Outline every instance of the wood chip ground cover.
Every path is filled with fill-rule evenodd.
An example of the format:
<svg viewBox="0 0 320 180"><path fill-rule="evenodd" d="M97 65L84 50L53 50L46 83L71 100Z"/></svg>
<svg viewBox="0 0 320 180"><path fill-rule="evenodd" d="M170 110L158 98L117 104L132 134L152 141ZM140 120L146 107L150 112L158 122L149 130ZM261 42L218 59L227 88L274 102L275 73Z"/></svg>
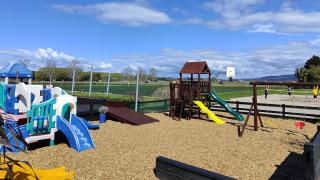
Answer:
<svg viewBox="0 0 320 180"><path fill-rule="evenodd" d="M52 147L41 147L27 153L9 154L16 159L29 161L34 167L45 168L53 168L59 166L66 166L68 170L74 170L77 179L156 179L153 173L156 157L160 155L164 156L212 171L239 179L267 179L274 176L278 166L284 163L282 162L293 153L301 158L303 150L303 144L308 141L308 138L312 138L316 131L316 125L307 122L305 128L301 130L296 128L293 120L267 119L263 118L265 126L255 133L251 125L245 132L243 138L239 138L237 132L239 122L225 117L221 117L227 122L225 125L219 125L209 121L196 119L176 121L161 113L150 113L149 116L160 120L159 122L140 126L133 126L112 121L102 124L99 130L90 131L96 146L95 149L86 151L79 153L68 147L66 143L61 143ZM219 115L230 117L227 113L218 113Z"/></svg>

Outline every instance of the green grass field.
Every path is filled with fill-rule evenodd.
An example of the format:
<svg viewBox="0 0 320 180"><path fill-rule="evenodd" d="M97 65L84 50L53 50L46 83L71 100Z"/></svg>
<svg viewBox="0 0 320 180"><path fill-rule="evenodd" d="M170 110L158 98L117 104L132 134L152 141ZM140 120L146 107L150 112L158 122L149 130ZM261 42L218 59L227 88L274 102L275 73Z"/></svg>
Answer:
<svg viewBox="0 0 320 180"><path fill-rule="evenodd" d="M134 100L136 89L136 85L133 83L129 84L124 84L120 82L111 83L109 89L109 96L106 96L106 92L107 86L103 83L95 82L92 86L92 97L101 98L106 98L116 100L121 100L129 102L135 101ZM223 99L228 100L232 98L243 97L248 97L252 96L252 87L249 83L245 82L227 82L223 84L212 83L212 89ZM169 96L169 82L162 82L158 83L140 84L139 89L140 101L151 101L161 99L167 99ZM82 97L84 96L88 96L89 86L88 81L83 83L76 83L74 91L75 91L74 95ZM269 94L287 94L287 87L274 86L270 89ZM61 82L52 84L55 86L61 87L62 89L67 90L70 94L71 88L71 82ZM311 90L297 89L293 90L295 94L300 95L304 95L306 94L311 95ZM257 91L258 95L264 95L264 86L258 86ZM160 95L158 94L160 89Z"/></svg>
<svg viewBox="0 0 320 180"><path fill-rule="evenodd" d="M128 84L130 85L124 84L111 84L109 88L109 93L114 94L131 95L135 95L136 89L136 85L134 84ZM169 87L169 85L165 84L153 84L149 83L151 84L141 84L139 90L141 95L146 96L150 96L158 89L164 87ZM92 92L106 93L107 87L104 83L94 83L92 86ZM74 91L83 92L88 92L89 90L89 84L87 83L77 83L76 85L75 83ZM53 85L61 88L68 91L71 91L72 86L70 82L68 83L54 83Z"/></svg>

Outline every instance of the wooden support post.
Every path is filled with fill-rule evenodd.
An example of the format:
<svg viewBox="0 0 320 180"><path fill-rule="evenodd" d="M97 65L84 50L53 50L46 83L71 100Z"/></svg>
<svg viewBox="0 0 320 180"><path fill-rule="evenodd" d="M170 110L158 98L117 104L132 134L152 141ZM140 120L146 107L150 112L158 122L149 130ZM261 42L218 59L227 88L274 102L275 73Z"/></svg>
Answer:
<svg viewBox="0 0 320 180"><path fill-rule="evenodd" d="M259 123L260 121L260 126L263 127L264 127L262 121L260 114L258 109L257 108Z"/></svg>
<svg viewBox="0 0 320 180"><path fill-rule="evenodd" d="M94 110L93 111L94 102L92 101L94 101L91 97L90 99L90 117L93 117L93 112Z"/></svg>
<svg viewBox="0 0 320 180"><path fill-rule="evenodd" d="M282 106L282 117L284 120L286 112L285 109L285 104L280 105Z"/></svg>
<svg viewBox="0 0 320 180"><path fill-rule="evenodd" d="M257 88L256 84L253 84L253 102L254 118L254 131L257 131L258 129L258 115L257 100Z"/></svg>
<svg viewBox="0 0 320 180"><path fill-rule="evenodd" d="M239 112L239 101L236 101L236 111Z"/></svg>
<svg viewBox="0 0 320 180"><path fill-rule="evenodd" d="M141 102L138 102L137 111L138 112L142 111L141 110Z"/></svg>
<svg viewBox="0 0 320 180"><path fill-rule="evenodd" d="M198 100L202 101L201 94L201 86L200 81L201 77L200 79L200 74L198 74L198 85L196 86L198 86L195 91L196 91L196 95ZM200 107L198 107L198 115L199 119L201 116L199 115L201 115L200 111Z"/></svg>
<svg viewBox="0 0 320 180"><path fill-rule="evenodd" d="M250 108L246 118L243 126L241 131L239 135L239 137L242 137L243 134L248 122L251 115L251 112L253 108L253 103Z"/></svg>
<svg viewBox="0 0 320 180"><path fill-rule="evenodd" d="M211 73L209 71L209 76L208 80L209 78L208 83L208 93L212 92L211 91Z"/></svg>
<svg viewBox="0 0 320 180"><path fill-rule="evenodd" d="M208 80L208 86L207 93L210 93L211 91L211 72L209 72L209 73L208 77L209 75ZM208 94L208 97L207 97L209 101L208 106L211 107L211 104L210 97Z"/></svg>
<svg viewBox="0 0 320 180"><path fill-rule="evenodd" d="M182 80L182 75L183 74L179 73L180 78L179 82L180 80L179 85L180 83L179 94L179 99L183 99L183 96L182 98L183 94L183 91L185 91L185 88L183 87Z"/></svg>

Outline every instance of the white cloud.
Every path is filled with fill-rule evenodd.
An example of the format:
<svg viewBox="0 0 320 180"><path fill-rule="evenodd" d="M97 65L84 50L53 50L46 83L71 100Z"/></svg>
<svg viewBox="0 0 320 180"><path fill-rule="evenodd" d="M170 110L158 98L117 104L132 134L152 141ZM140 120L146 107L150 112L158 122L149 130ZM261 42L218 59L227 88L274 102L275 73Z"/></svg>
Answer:
<svg viewBox="0 0 320 180"><path fill-rule="evenodd" d="M185 24L203 24L205 21L202 19L197 17L194 17L190 18L184 21Z"/></svg>
<svg viewBox="0 0 320 180"><path fill-rule="evenodd" d="M302 66L312 55L318 55L320 48L317 46L320 40L317 39L309 42L291 42L286 44L274 45L241 52L233 51L224 51L212 49L196 49L187 51L174 49L164 49L157 53L149 54L151 53L132 54L116 56L106 60L92 60L78 57L62 52L57 51L49 48L40 48L36 50L28 50L24 49L12 50L0 50L0 60L4 66L7 63L24 58L31 60L31 69L35 70L46 65L46 60L51 59L56 60L58 66L65 67L71 60L75 59L80 60L83 69L88 71L92 63L95 71L108 72L120 72L126 67L130 67L134 69L138 67L142 67L148 70L153 67L159 71L159 75L166 76L177 76L180 69L185 62L192 60L206 60L214 73L225 70L227 66L235 66L237 78L260 77L270 75L293 74L296 68Z"/></svg>
<svg viewBox="0 0 320 180"><path fill-rule="evenodd" d="M261 32L272 33L276 33L276 29L274 25L272 24L254 24L251 30L247 31L250 32Z"/></svg>
<svg viewBox="0 0 320 180"><path fill-rule="evenodd" d="M311 44L315 46L320 46L320 39L317 39L310 41Z"/></svg>
<svg viewBox="0 0 320 180"><path fill-rule="evenodd" d="M82 64L82 66L85 71L89 71L91 68L91 64L93 67L93 71L104 72L110 72L111 68L113 67L111 63L100 61L90 61L89 63L88 59L86 62L82 61L81 66Z"/></svg>
<svg viewBox="0 0 320 180"><path fill-rule="evenodd" d="M85 59L80 57L76 57L65 53L54 50L50 48L38 48L40 49L32 50L23 49L11 50L0 50L0 57L1 63L2 61L4 65L23 59L27 59L31 61L30 67L32 70L36 70L46 65L47 60L53 60L56 62L57 66L64 67L71 61L76 59L80 61L81 63L85 64Z"/></svg>
<svg viewBox="0 0 320 180"><path fill-rule="evenodd" d="M113 66L112 69L121 72L122 69L128 66L133 68L140 66L149 69L150 67L154 67L159 70L159 74L166 75L177 76L178 73L183 64L187 61L194 60L206 60L213 72L225 71L227 66L235 66L237 74L236 73L237 78L259 77L271 75L293 74L296 68L302 66L306 61L309 58L313 55L318 53L319 49L308 42L291 42L291 43L280 45L275 45L244 52L222 51L211 49L198 49L187 51L172 49L165 49L157 54L135 54L115 57L109 60Z"/></svg>
<svg viewBox="0 0 320 180"><path fill-rule="evenodd" d="M251 29L250 29L246 32L253 33L269 33L273 34L290 35L294 35L289 33L278 32L276 27L272 24L254 24Z"/></svg>
<svg viewBox="0 0 320 180"><path fill-rule="evenodd" d="M190 14L187 10L183 9L180 7L173 7L172 10L173 12L184 16L190 15Z"/></svg>
<svg viewBox="0 0 320 180"><path fill-rule="evenodd" d="M80 64L79 65L84 69L82 70L89 71L92 63L93 66L95 71L109 71L111 70L113 66L109 62L101 60L100 61L96 60L95 61L86 59L87 58L73 56L64 52L57 51L50 48L38 48L40 49L32 50L23 49L11 50L0 50L0 61L1 61L3 66L4 66L11 63L16 61L17 62L22 59L27 59L31 61L30 68L30 69L35 70L36 70L42 67L46 66L47 60L53 60L55 61L57 66L60 67L65 67L73 60L78 60Z"/></svg>
<svg viewBox="0 0 320 180"><path fill-rule="evenodd" d="M264 0L240 0L242 1L236 0L213 0L215 1L211 1L204 4L204 8L208 10L212 11L221 15L226 18L241 18L239 15L246 13L248 13L252 10L249 9L249 7L259 5L264 3L266 1Z"/></svg>
<svg viewBox="0 0 320 180"><path fill-rule="evenodd" d="M100 3L92 5L54 5L53 7L61 11L69 13L94 15L97 19L103 23L113 23L132 26L138 26L152 24L164 24L169 23L173 20L165 13L154 9L146 5L146 3L142 3L138 1L133 3L122 3L114 2L104 3Z"/></svg>
<svg viewBox="0 0 320 180"><path fill-rule="evenodd" d="M292 7L292 4L285 1L282 6L279 10L270 11L263 11L257 8L267 4L264 0L215 0L204 4L204 8L216 14L217 16L216 18L206 21L204 24L212 28L221 29L237 30L248 29L252 28L258 30L250 32L260 32L273 33L277 32L285 34L288 33L316 32L320 32L320 12L305 11L300 9L296 9Z"/></svg>

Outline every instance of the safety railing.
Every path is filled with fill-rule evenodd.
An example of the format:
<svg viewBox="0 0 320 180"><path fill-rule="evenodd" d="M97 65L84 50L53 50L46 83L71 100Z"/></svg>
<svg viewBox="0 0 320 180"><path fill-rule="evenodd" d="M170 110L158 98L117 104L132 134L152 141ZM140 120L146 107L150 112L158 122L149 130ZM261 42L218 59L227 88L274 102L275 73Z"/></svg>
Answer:
<svg viewBox="0 0 320 180"><path fill-rule="evenodd" d="M31 110L27 112L27 116L29 120L26 127L27 127L27 131L31 134L48 133L52 130L50 129L55 127L55 122L53 122L53 117L57 111L53 109L53 106L56 102L56 98L53 98L45 102L37 104L32 104L31 109Z"/></svg>

